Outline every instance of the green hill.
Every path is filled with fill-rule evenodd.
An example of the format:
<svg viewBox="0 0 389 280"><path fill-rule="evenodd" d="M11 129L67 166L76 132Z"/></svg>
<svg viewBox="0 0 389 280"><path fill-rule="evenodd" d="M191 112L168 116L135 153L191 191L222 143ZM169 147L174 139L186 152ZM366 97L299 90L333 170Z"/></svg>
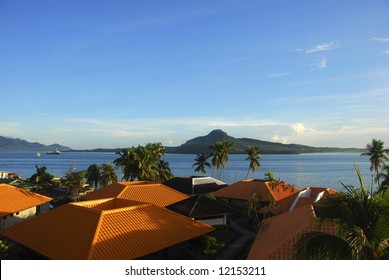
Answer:
<svg viewBox="0 0 389 280"><path fill-rule="evenodd" d="M0 151L36 151L34 152L43 151L47 151L59 149L61 151L71 150L71 148L57 144L47 145L42 144L35 142L29 142L25 140L11 138L0 136Z"/></svg>
<svg viewBox="0 0 389 280"><path fill-rule="evenodd" d="M248 146L255 146L260 148L262 154L290 154L311 153L334 152L361 152L363 149L349 148L317 147L295 144L285 144L272 142L246 138L234 138L223 131L218 129L219 130L214 130L207 135L194 138L190 140L178 147L173 147L167 148L167 153L186 154L209 153L213 152L210 146L215 144L218 141L229 141L233 143L233 153L244 153Z"/></svg>

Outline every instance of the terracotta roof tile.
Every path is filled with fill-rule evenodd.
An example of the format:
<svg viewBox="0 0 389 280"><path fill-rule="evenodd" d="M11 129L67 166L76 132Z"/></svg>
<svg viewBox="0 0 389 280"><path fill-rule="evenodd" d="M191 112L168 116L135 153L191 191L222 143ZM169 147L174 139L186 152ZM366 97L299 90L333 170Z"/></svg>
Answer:
<svg viewBox="0 0 389 280"><path fill-rule="evenodd" d="M158 206L163 207L190 197L162 184L145 181L136 182L119 182L115 183L103 188L92 192L86 195L84 199L89 200L111 198L115 197L130 200L151 203Z"/></svg>
<svg viewBox="0 0 389 280"><path fill-rule="evenodd" d="M272 260L276 259L285 260L293 258L293 247L303 233L314 230L319 230L333 234L335 233L335 222L324 222L319 228L319 223L317 219L312 205L306 205L289 212L287 212L264 220L262 227L255 240L248 256L248 259L253 260L255 259Z"/></svg>
<svg viewBox="0 0 389 280"><path fill-rule="evenodd" d="M0 217L19 212L20 211L25 210L32 207L44 204L52 200L52 198L37 194L33 192L15 187L5 184L0 184Z"/></svg>
<svg viewBox="0 0 389 280"><path fill-rule="evenodd" d="M271 183L263 180L250 179L252 180L245 180L237 182L213 193L215 196L220 197L235 199L245 200L249 200L252 195L255 194L263 201L270 200L278 201L293 194L299 190L299 189L293 186L287 184L283 182L273 189Z"/></svg>
<svg viewBox="0 0 389 280"><path fill-rule="evenodd" d="M52 259L135 259L211 232L214 228L160 207L151 204L147 204L121 199L104 199L106 200L72 203L62 206L35 218L9 228L0 233Z"/></svg>

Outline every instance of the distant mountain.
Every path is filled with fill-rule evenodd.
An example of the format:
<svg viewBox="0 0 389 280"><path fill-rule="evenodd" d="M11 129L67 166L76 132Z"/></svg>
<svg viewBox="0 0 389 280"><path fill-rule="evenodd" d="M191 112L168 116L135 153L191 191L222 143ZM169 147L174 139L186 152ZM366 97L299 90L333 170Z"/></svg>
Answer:
<svg viewBox="0 0 389 280"><path fill-rule="evenodd" d="M43 151L47 151L59 149L60 151L64 151L71 150L71 148L57 144L47 145L41 144L37 142L29 142L25 140L11 138L0 136L0 151L37 151L35 152Z"/></svg>
<svg viewBox="0 0 389 280"><path fill-rule="evenodd" d="M290 154L311 153L334 152L362 152L362 149L350 148L317 147L295 144L284 144L253 139L247 138L235 138L229 135L225 132L219 129L217 129L204 136L197 137L190 140L178 147L171 147L167 148L167 153L186 154L209 153L213 152L210 146L215 144L218 141L229 141L233 143L233 153L246 153L245 150L250 146L255 146L260 148L262 154Z"/></svg>

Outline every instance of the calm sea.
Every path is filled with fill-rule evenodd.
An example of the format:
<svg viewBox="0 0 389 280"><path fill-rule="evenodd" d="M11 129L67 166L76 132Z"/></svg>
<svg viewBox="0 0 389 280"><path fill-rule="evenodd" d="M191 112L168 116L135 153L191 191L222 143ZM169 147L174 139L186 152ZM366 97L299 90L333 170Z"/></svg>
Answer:
<svg viewBox="0 0 389 280"><path fill-rule="evenodd" d="M370 165L367 157L361 157L360 154L352 153L322 153L320 154L281 155L262 155L260 162L262 167L254 173L250 172L249 178L263 178L266 171L272 171L276 177L284 181L299 187L311 186L330 187L338 190L342 189L340 182L347 184L359 185L353 164L354 162L358 164L364 177L366 185L370 186L371 182L371 172L368 170ZM117 157L115 153L95 152L64 152L59 155L49 155L42 153L40 157L37 157L34 152L0 152L0 171L12 171L18 173L22 178L27 178L36 172L35 165L47 167L47 172L59 177L63 176L74 163L77 170L87 169L89 165L95 163L100 165L104 163L113 162ZM249 162L245 160L246 155L230 155L229 160L223 173L221 180L229 184L246 178ZM177 176L200 175L202 173L194 173L193 163L196 155L188 155L166 154L163 158L169 162L172 172ZM208 169L206 176L212 176L213 169ZM215 178L219 179L220 175L220 170L215 172ZM121 179L121 171L117 170L118 175Z"/></svg>

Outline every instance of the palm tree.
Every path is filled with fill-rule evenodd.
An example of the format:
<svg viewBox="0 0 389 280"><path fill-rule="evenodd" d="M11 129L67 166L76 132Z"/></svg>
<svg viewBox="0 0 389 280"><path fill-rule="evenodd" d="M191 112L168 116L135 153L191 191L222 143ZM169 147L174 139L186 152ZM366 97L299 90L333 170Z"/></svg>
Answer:
<svg viewBox="0 0 389 280"><path fill-rule="evenodd" d="M35 165L36 169L36 173L34 174L30 177L30 182L36 183L37 184L45 188L48 188L52 186L52 180L54 177L53 175L47 172L46 173L47 167L45 166L40 167L37 165Z"/></svg>
<svg viewBox="0 0 389 280"><path fill-rule="evenodd" d="M135 148L133 146L132 148L127 148L122 150L122 151L115 153L120 156L120 157L114 160L114 163L116 167L120 167L122 171L122 180L129 181L133 181L138 177L139 171L139 165L137 161L136 160Z"/></svg>
<svg viewBox="0 0 389 280"><path fill-rule="evenodd" d="M212 177L215 177L215 174L216 170L220 168L222 159L222 143L223 142L219 141L212 146L209 147L213 150L212 156L213 155L212 159L211 160L212 166L214 166L213 174Z"/></svg>
<svg viewBox="0 0 389 280"><path fill-rule="evenodd" d="M114 183L118 181L117 176L114 165L112 163L108 163L106 164L102 164L101 171L101 182L104 187Z"/></svg>
<svg viewBox="0 0 389 280"><path fill-rule="evenodd" d="M79 194L79 191L84 187L85 183L85 177L86 171L77 171L76 172L74 168L70 168L67 172L64 178L64 183L67 188L68 192L70 192L73 197L77 198Z"/></svg>
<svg viewBox="0 0 389 280"><path fill-rule="evenodd" d="M258 147L250 146L246 150L248 156L246 159L246 160L250 160L250 163L246 178L247 180L250 170L252 170L252 172L255 172L255 170L260 168L260 164L259 161L261 157L260 154L260 150Z"/></svg>
<svg viewBox="0 0 389 280"><path fill-rule="evenodd" d="M221 162L220 160L221 170L219 179L222 179L222 176L225 166L229 159L229 154L232 150L233 143L229 141L222 141L221 144L220 156Z"/></svg>
<svg viewBox="0 0 389 280"><path fill-rule="evenodd" d="M101 183L101 169L97 164L93 164L88 167L88 168L85 175L86 181L89 185L94 187L94 189L98 189Z"/></svg>
<svg viewBox="0 0 389 280"><path fill-rule="evenodd" d="M377 191L378 192L385 191L389 189L389 165L384 165L384 167L382 169L383 172L379 173L377 177L376 176L376 180L379 184L379 187Z"/></svg>
<svg viewBox="0 0 389 280"><path fill-rule="evenodd" d="M379 171L384 162L388 160L388 156L389 149L384 149L384 142L380 140L373 139L371 144L367 144L365 148L369 151L368 152L362 153L361 156L369 156L370 166L370 171L371 171L375 170L376 174L377 178L378 177Z"/></svg>
<svg viewBox="0 0 389 280"><path fill-rule="evenodd" d="M371 196L366 189L358 167L355 163L355 167L360 183L360 188L343 185L347 192L345 193L338 193L321 200L314 205L316 215L322 220L333 219L337 222L336 229L336 235L320 232L309 232L303 235L297 243L295 247L295 257L299 259L389 259L389 193L385 192Z"/></svg>
<svg viewBox="0 0 389 280"><path fill-rule="evenodd" d="M258 215L258 207L260 200L260 198L255 194L254 194L249 198L247 206L248 214L250 215L256 231L258 232L260 228L260 221Z"/></svg>
<svg viewBox="0 0 389 280"><path fill-rule="evenodd" d="M168 162L162 159L158 160L157 169L158 174L156 182L162 183L173 178L174 176L170 169L169 164Z"/></svg>
<svg viewBox="0 0 389 280"><path fill-rule="evenodd" d="M202 153L196 155L195 162L192 166L193 167L197 166L195 170L193 171L198 172L202 172L204 175L206 172L206 167L211 167L211 165L208 161L207 163L208 158L212 155L208 154Z"/></svg>

